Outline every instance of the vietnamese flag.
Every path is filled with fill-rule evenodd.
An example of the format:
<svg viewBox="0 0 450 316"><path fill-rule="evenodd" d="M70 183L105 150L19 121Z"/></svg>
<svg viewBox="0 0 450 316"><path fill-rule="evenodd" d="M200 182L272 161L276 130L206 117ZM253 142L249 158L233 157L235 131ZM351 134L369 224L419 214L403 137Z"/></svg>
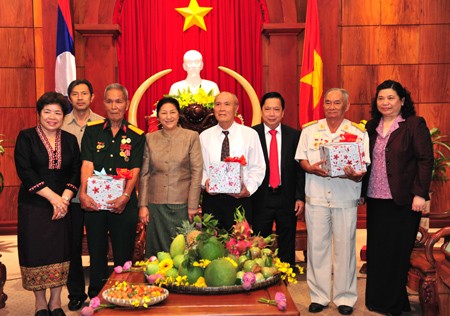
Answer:
<svg viewBox="0 0 450 316"><path fill-rule="evenodd" d="M323 66L320 39L319 18L318 13L317 0L308 0L306 18L304 45L300 84L299 109L299 118L300 126L310 121L323 118Z"/></svg>

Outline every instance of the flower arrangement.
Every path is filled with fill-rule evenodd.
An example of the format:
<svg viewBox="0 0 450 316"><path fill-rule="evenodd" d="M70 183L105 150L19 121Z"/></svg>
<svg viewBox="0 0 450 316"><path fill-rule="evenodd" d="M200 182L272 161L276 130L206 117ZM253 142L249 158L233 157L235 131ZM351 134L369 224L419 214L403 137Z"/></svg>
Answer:
<svg viewBox="0 0 450 316"><path fill-rule="evenodd" d="M179 90L176 95L172 95L166 94L165 97L173 97L179 102L181 111L180 120L180 124L185 128L197 131L199 133L208 128L217 124L217 121L214 116L213 110L215 97L213 94L213 88L207 93L201 86L196 93L192 93L189 87L187 89ZM146 117L148 133L156 131L160 128L156 111L156 104L155 102L151 115ZM245 124L242 115L238 114L235 117L235 121L240 124Z"/></svg>
<svg viewBox="0 0 450 316"><path fill-rule="evenodd" d="M164 95L167 97L171 97L176 98L180 105L180 110L192 104L198 104L203 106L204 108L211 109L214 107L214 101L213 88L207 93L201 86L198 90L197 93L193 94L188 86L187 90L186 88L181 91L179 89L177 95Z"/></svg>
<svg viewBox="0 0 450 316"><path fill-rule="evenodd" d="M207 214L202 217L196 216L191 224L187 220L179 229L179 233L171 243L170 252L159 252L151 257L146 261L137 262L136 265L144 267L145 273L149 283L167 287L180 286L191 286L197 288L210 287L237 286L245 290L251 290L261 282L277 275L287 282L296 283L296 275L290 265L281 261L277 256L277 250L270 249L274 241L274 234L265 238L258 236L253 236L251 228L245 217L245 212L239 207L235 213L235 224L230 233L217 227L218 222L211 214ZM303 273L302 267L297 266L300 272Z"/></svg>

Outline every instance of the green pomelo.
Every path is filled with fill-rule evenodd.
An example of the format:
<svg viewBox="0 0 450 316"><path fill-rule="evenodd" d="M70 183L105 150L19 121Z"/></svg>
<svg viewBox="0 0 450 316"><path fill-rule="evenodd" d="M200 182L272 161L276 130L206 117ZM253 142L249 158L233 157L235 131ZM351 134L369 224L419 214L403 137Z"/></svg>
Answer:
<svg viewBox="0 0 450 316"><path fill-rule="evenodd" d="M155 274L159 271L159 267L158 263L152 263L154 262L147 264L146 269L146 274L149 275Z"/></svg>
<svg viewBox="0 0 450 316"><path fill-rule="evenodd" d="M180 254L176 256L173 259L173 264L175 268L179 268L180 264L184 261L185 257L184 254Z"/></svg>
<svg viewBox="0 0 450 316"><path fill-rule="evenodd" d="M157 253L157 257L159 261L160 262L164 260L165 259L170 259L172 258L170 254L170 253L162 251Z"/></svg>
<svg viewBox="0 0 450 316"><path fill-rule="evenodd" d="M220 241L218 241L216 237L212 237L208 239L199 243L197 248L198 252L199 255L201 259L206 259L211 261L224 256L225 252L225 249L223 245Z"/></svg>
<svg viewBox="0 0 450 316"><path fill-rule="evenodd" d="M181 265L179 266L178 273L181 276L187 276L187 280L191 285L195 283L201 275L202 277L204 272L203 268L196 266L192 266L188 267L187 264L187 260L183 261Z"/></svg>
<svg viewBox="0 0 450 316"><path fill-rule="evenodd" d="M168 270L165 275L167 277L171 277L176 278L178 275L178 270L176 268L172 268Z"/></svg>
<svg viewBox="0 0 450 316"><path fill-rule="evenodd" d="M235 284L236 278L236 270L231 262L224 258L220 258L212 261L205 269L205 281L207 285L212 287L223 286L230 286Z"/></svg>
<svg viewBox="0 0 450 316"><path fill-rule="evenodd" d="M170 246L170 254L172 258L176 258L174 257L181 254L184 254L184 252L186 248L186 244L184 236L185 235L179 234L173 240Z"/></svg>

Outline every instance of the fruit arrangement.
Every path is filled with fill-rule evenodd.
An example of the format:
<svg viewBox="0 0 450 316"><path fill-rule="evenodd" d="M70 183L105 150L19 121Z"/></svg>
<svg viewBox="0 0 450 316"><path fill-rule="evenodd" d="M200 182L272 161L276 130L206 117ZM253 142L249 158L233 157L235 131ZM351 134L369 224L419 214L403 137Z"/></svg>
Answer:
<svg viewBox="0 0 450 316"><path fill-rule="evenodd" d="M145 284L129 284L126 282L117 282L114 286L107 290L103 292L103 296L106 301L116 305L125 306L141 307L139 306L147 307L163 300L167 297L169 293L166 289L151 285Z"/></svg>
<svg viewBox="0 0 450 316"><path fill-rule="evenodd" d="M274 235L264 238L260 236L253 236L251 228L245 217L244 211L238 208L235 213L235 224L230 233L216 227L219 222L208 213L202 218L196 216L191 224L186 220L179 229L179 233L172 241L169 252L161 252L151 256L146 262L138 262L137 265L144 266L144 270L149 283L164 286L180 286L209 287L207 288L237 286L247 290L254 288L260 283L276 277L276 281L280 278L296 283L295 274L289 264L281 262L277 256L277 250L272 251L271 247L274 241Z"/></svg>

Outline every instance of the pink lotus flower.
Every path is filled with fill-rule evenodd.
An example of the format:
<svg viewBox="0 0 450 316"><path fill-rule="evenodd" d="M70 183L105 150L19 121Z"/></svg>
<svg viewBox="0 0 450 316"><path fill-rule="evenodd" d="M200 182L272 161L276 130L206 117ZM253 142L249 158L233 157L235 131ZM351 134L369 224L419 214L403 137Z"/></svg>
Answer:
<svg viewBox="0 0 450 316"><path fill-rule="evenodd" d="M281 292L276 292L274 300L270 300L265 298L260 298L258 301L258 302L265 303L276 306L281 311L283 311L287 309L287 303L285 295Z"/></svg>
<svg viewBox="0 0 450 316"><path fill-rule="evenodd" d="M244 289L245 290L251 290L252 286L252 283L248 282L243 282L242 286Z"/></svg>
<svg viewBox="0 0 450 316"><path fill-rule="evenodd" d="M94 315L94 311L95 312L93 308L89 306L84 307L81 311L81 316L90 316Z"/></svg>
<svg viewBox="0 0 450 316"><path fill-rule="evenodd" d="M95 297L91 299L89 303L89 307L93 308L94 309L100 306L100 301L99 297Z"/></svg>
<svg viewBox="0 0 450 316"><path fill-rule="evenodd" d="M123 269L122 266L118 266L114 267L114 269L115 273L119 273L118 274L122 273Z"/></svg>
<svg viewBox="0 0 450 316"><path fill-rule="evenodd" d="M254 273L252 272L247 272L243 275L242 279L243 283L250 283L250 286L254 284L256 281L256 277Z"/></svg>
<svg viewBox="0 0 450 316"><path fill-rule="evenodd" d="M275 301L279 310L282 311L286 310L287 306L287 303L285 295L281 292L276 292L275 297Z"/></svg>
<svg viewBox="0 0 450 316"><path fill-rule="evenodd" d="M123 270L127 270L126 271L130 270L130 269L132 265L132 261L129 261L125 262L123 266Z"/></svg>
<svg viewBox="0 0 450 316"><path fill-rule="evenodd" d="M153 255L154 256L151 256L148 260L151 262L153 262L157 260L157 257Z"/></svg>
<svg viewBox="0 0 450 316"><path fill-rule="evenodd" d="M147 281L151 284L153 284L158 281L158 280L163 278L164 277L160 274L158 273L156 274L152 274L147 276Z"/></svg>

